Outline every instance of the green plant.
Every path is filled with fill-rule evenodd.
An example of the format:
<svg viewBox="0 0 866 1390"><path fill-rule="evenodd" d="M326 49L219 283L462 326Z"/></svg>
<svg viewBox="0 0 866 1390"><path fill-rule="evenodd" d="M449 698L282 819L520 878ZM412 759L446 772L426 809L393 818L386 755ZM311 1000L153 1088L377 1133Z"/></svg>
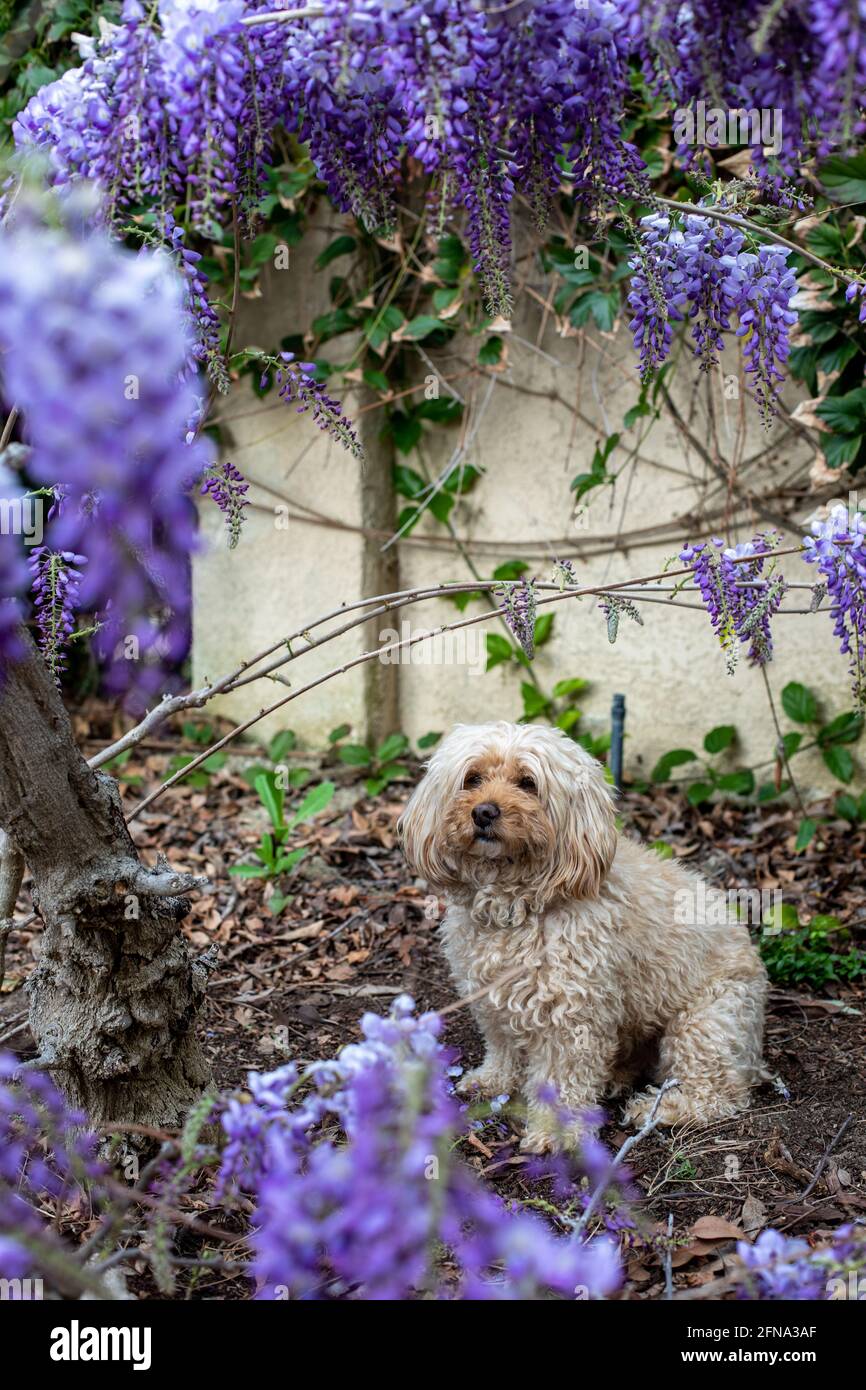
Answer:
<svg viewBox="0 0 866 1390"><path fill-rule="evenodd" d="M796 908L790 904L779 904L764 916L764 927L760 941L760 951L771 980L780 984L805 984L818 988L831 981L850 980L866 975L866 953L854 945L842 953L837 949L838 945L850 940L851 932L833 915L814 915L808 923L801 922Z"/></svg>
<svg viewBox="0 0 866 1390"><path fill-rule="evenodd" d="M709 759L703 758L692 750L681 748L670 750L659 759L650 775L653 783L669 782L674 768L695 763L700 763L700 776L686 787L686 797L690 804L697 805L708 800L714 792L725 792L747 797L755 791L755 780L753 770L744 767L724 772L719 765L720 756L735 746L738 736L734 725L719 725L710 730L703 739L703 748Z"/></svg>
<svg viewBox="0 0 866 1390"><path fill-rule="evenodd" d="M273 772L262 772L256 777L255 788L268 814L271 824L271 830L263 834L259 847L254 851L259 864L238 864L230 867L229 873L236 877L273 879L292 874L306 852L305 848L285 849L290 833L300 824L311 819L326 809L335 793L334 783L326 780L310 790L295 811L286 820L285 813L285 792ZM272 912L279 912L289 899L280 894L273 894L268 904Z"/></svg>
<svg viewBox="0 0 866 1390"><path fill-rule="evenodd" d="M254 788L259 777L264 774L272 774L283 791L301 789L309 783L314 773L308 768L302 766L290 768L283 762L287 754L297 749L297 738L294 731L288 729L278 732L270 741L267 748L267 754L273 765L270 769L259 762L244 770L242 777Z"/></svg>
<svg viewBox="0 0 866 1390"><path fill-rule="evenodd" d="M411 750L409 740L403 733L392 733L374 750L366 745L353 743L341 744L337 747L337 755L344 764L354 767L370 769L364 785L369 796L378 795L389 783L409 776L409 770L405 764L397 760Z"/></svg>

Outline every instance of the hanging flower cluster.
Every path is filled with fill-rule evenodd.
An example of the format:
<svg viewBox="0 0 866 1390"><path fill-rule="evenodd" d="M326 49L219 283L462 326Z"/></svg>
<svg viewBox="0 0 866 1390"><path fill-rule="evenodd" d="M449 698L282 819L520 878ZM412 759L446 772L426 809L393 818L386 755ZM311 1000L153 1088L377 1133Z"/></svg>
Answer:
<svg viewBox="0 0 866 1390"><path fill-rule="evenodd" d="M247 494L249 485L240 471L231 462L227 461L213 466L204 476L200 490L201 495L210 495L223 514L228 532L229 549L233 549L237 546L245 517L245 510L248 504Z"/></svg>
<svg viewBox="0 0 866 1390"><path fill-rule="evenodd" d="M97 646L109 661L119 638L125 638L125 657L111 668L117 686L143 683L140 659L153 649L172 661L182 657L187 642L188 556L195 543L195 510L187 493L212 459L210 443L200 438L184 444L188 421L197 408L194 392L184 373L190 350L185 324L183 284L162 254L127 252L92 225L93 202L80 190L53 208L65 225L49 226L40 207L25 201L0 237L0 401L19 407L29 448L28 472L45 488L63 485L47 544L50 551L74 555L61 593L37 589L40 611L53 635L48 640L55 664L77 585L81 607L103 615ZM47 582L39 565L37 583ZM83 556L88 562L79 580Z"/></svg>
<svg viewBox="0 0 866 1390"><path fill-rule="evenodd" d="M522 579L507 583L495 591L496 595L501 601L501 611L510 630L528 659L532 661L535 651L535 628L537 605L535 586L533 580Z"/></svg>
<svg viewBox="0 0 866 1390"><path fill-rule="evenodd" d="M842 654L848 656L854 697L859 706L866 704L866 670L864 666L866 635L866 516L858 512L851 518L846 508L841 504L834 507L826 520L813 522L811 535L804 537L804 560L817 566L830 602L830 612L834 625L834 634L839 641Z"/></svg>
<svg viewBox="0 0 866 1390"><path fill-rule="evenodd" d="M40 649L50 672L58 684L66 659L66 648L75 627L75 613L79 605L79 592L81 577L81 567L87 563L86 558L71 551L57 551L41 545L32 551L29 562L32 578L31 584Z"/></svg>
<svg viewBox="0 0 866 1390"><path fill-rule="evenodd" d="M787 266L788 250L774 245L761 245L755 254L745 249L745 232L696 214L684 217L682 228L667 215L652 214L641 220L638 250L630 263L633 273L628 299L633 315L630 325L640 357L642 377L647 380L668 355L673 336L672 323L690 317L695 353L704 371L715 365L723 345L722 333L732 329L732 318L737 317L736 335L740 339L747 373L752 380L764 423L769 424L774 413L778 384L785 379L780 367L789 357L789 332L799 316L789 305L797 290L795 271Z"/></svg>
<svg viewBox="0 0 866 1390"><path fill-rule="evenodd" d="M861 112L866 104L866 5L863 0L788 0L783 4L768 4L766 0L697 0L685 7L680 0L621 0L620 9L627 19L629 36L651 86L660 94L696 114L698 102L724 118L722 130L694 128L680 144L680 154L690 158L710 147L729 143L728 119L758 118L757 128L750 132L754 162L795 174L804 157L851 146L864 129ZM773 116L772 128L759 126L762 113Z"/></svg>
<svg viewBox="0 0 866 1390"><path fill-rule="evenodd" d="M686 546L679 554L680 561L690 567L720 645L725 654L729 675L735 671L741 645L747 645L749 663L762 667L772 659L773 646L770 624L781 603L785 590L784 579L772 569L764 571L766 560L772 556L771 539L760 534L751 541L727 548L721 538L713 537L709 542Z"/></svg>
<svg viewBox="0 0 866 1390"><path fill-rule="evenodd" d="M279 395L286 403L297 401L296 411L300 414L310 411L315 424L336 439L355 457L362 458L363 452L352 422L344 415L340 402L329 396L323 384L315 378L316 367L315 363L296 362L294 353L285 351L280 354L274 373ZM261 380L262 388L268 383L268 372L264 372Z"/></svg>
<svg viewBox="0 0 866 1390"><path fill-rule="evenodd" d="M332 0L323 14L290 22L244 24L269 8L267 0L160 0L153 10L125 0L120 26L105 26L101 40L86 45L84 65L39 92L15 122L17 147L46 149L57 183L84 176L100 180L111 219L147 197L165 215L182 205L191 226L213 237L232 206L251 224L277 125L300 130L334 202L377 231L389 228L404 151L417 160L435 182L433 202L467 209L473 257L490 314L510 312L510 207L516 192L527 194L541 225L569 160L576 190L593 204L636 185L643 165L620 129L629 88L627 39L623 17L610 0L561 0L484 10L450 0Z"/></svg>

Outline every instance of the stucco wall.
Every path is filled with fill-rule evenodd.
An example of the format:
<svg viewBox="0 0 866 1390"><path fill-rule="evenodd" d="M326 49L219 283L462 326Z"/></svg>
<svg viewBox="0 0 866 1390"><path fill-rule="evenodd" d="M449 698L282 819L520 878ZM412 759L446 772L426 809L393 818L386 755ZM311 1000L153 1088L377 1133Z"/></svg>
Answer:
<svg viewBox="0 0 866 1390"><path fill-rule="evenodd" d="M554 319L526 297L508 338L507 365L496 377L461 375L477 354L478 339L458 344L436 363L472 407L465 458L484 474L453 514L454 527L485 577L497 564L529 554L531 572L546 578L565 547L597 552L618 535L650 528L704 504L725 506L725 468L688 444L665 414L640 444L645 419L625 431L610 467L622 471L617 487L591 493L586 513L575 519L569 481L590 468L596 441L617 428L637 397L635 358L625 326L612 335L559 336ZM228 454L253 481L254 509L238 552L225 552L215 509L205 510L205 531L212 543L195 564L195 679L212 676L328 610L359 597L363 545L380 543L361 534L359 465L338 446L317 435L306 417L256 401L247 386L238 386L221 410L230 421ZM774 735L762 678L744 664L729 678L705 613L644 603L642 629L624 618L614 647L592 599L555 605L554 637L537 655L537 673L543 685L577 675L592 682L581 702L586 726L598 733L607 727L612 694L622 690L628 699L626 766L647 771L660 753L674 746L698 747L705 731L718 722L735 723L743 740L737 759L748 763L771 757ZM814 452L807 439L776 425L770 437L775 451L758 466L747 462L767 444L752 401L727 398L738 369L733 356L706 385L686 356L675 372L671 395L701 446L711 448L707 404L715 412L723 453L741 459L740 476L759 492L769 481L804 480ZM519 676L512 667L478 675L448 648L442 665L408 664L400 669L400 724L412 738L456 722L520 716ZM247 304L238 341L272 342L299 330L326 306L326 275L312 273L317 247L338 229L332 214L330 224L293 253L290 273L271 271L263 299ZM777 657L769 671L777 694L788 679L806 680L825 698L828 714L848 703L847 676L826 615L777 618ZM364 727L362 678L356 669L318 688L260 726L263 735L290 726L315 747L338 722ZM426 519L400 547L400 588L469 577L464 558L441 547L442 528ZM672 537L574 561L579 578L600 583L658 573L679 547ZM295 686L365 649L357 631L286 669ZM281 696L272 682L256 682L221 703L221 711L240 721ZM437 599L380 624L383 630L407 619L416 631L461 617L452 604ZM432 477L446 464L461 436L458 428L431 431L424 441L423 462ZM807 784L827 784L821 762L801 763ZM279 530L273 509L281 497L290 499L289 530ZM738 540L769 524L766 518L743 515ZM807 581L812 573L797 559L786 564L791 578ZM302 507L311 508L349 530L314 524ZM331 359L346 360L351 342L326 345ZM808 606L803 596L788 595L789 606ZM497 548L473 549L476 542L493 540Z"/></svg>

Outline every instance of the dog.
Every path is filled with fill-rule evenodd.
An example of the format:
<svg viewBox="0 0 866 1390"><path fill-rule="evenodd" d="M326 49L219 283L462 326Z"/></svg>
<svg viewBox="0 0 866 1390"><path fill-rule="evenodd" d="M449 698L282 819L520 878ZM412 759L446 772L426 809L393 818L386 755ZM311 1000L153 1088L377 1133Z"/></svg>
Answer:
<svg viewBox="0 0 866 1390"><path fill-rule="evenodd" d="M656 1083L677 1079L660 1097L658 1083L633 1096L624 1111L626 1124L707 1124L747 1109L751 1087L768 1078L761 1062L766 973L744 923L730 919L725 894L704 884L694 872L617 833L613 794L601 764L562 731L547 727L499 722L456 726L438 746L399 823L408 865L448 900L440 937L460 994L487 992L472 1006L485 1042L485 1058L457 1087L462 1093L489 1096L522 1091L528 1103L523 1151L538 1153L578 1143L590 1120L577 1118L563 1130L560 1105L573 1117L593 1111L604 1097L621 1095L635 1079L635 1065L649 1043L657 1049Z"/></svg>

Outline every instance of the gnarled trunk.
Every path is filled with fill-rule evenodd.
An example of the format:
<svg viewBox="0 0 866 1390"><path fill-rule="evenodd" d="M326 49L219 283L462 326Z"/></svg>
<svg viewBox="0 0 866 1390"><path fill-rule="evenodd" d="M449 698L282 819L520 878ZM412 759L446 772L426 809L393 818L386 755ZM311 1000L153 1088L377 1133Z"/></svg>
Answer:
<svg viewBox="0 0 866 1390"><path fill-rule="evenodd" d="M55 686L30 639L26 659L9 670L0 693L0 824L24 856L32 876L34 901L45 926L38 964L28 984L31 1028L42 1059L71 1102L84 1108L95 1124L114 1119L174 1128L208 1082L208 1069L194 1029L211 963L210 955L194 962L178 926L189 908L180 894L198 885L198 880L174 873L162 862L152 871L141 864L125 823L115 781L89 768L74 743L70 723Z"/></svg>

